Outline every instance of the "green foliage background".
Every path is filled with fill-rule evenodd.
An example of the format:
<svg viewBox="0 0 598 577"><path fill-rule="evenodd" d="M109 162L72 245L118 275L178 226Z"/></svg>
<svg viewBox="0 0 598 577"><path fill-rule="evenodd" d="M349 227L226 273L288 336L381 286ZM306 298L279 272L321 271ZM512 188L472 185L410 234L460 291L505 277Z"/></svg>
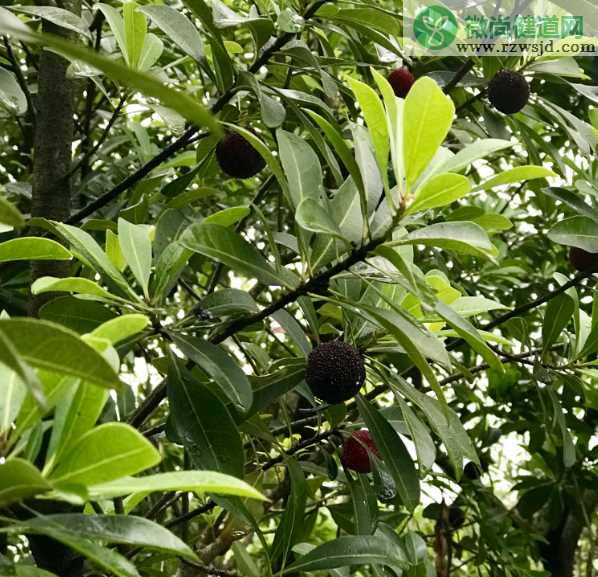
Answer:
<svg viewBox="0 0 598 577"><path fill-rule="evenodd" d="M0 9L0 113L1 119L0 280L0 574L22 576L103 574L124 577L160 574L243 576L294 575L375 576L592 576L596 569L598 320L592 271L573 272L566 255L571 246L598 253L598 180L596 174L597 66L595 58L411 58L399 47L401 6L394 2L189 1L9 6ZM75 111L71 167L45 191L56 204L74 208L62 219L35 209L38 145L59 137L39 130L43 106L38 91L45 49L66 58ZM368 379L356 400L328 407L314 398L303 377L310 349L331 338L349 342L363 351ZM266 160L265 169L249 180L230 179L220 170L213 151L226 130L241 133ZM531 100L521 112L507 117L489 106L484 87L501 68L521 71L531 85ZM345 471L338 460L343 440L362 426L370 429L380 453L369 475ZM406 99L396 98L385 77L399 65L408 65L417 79Z"/></svg>

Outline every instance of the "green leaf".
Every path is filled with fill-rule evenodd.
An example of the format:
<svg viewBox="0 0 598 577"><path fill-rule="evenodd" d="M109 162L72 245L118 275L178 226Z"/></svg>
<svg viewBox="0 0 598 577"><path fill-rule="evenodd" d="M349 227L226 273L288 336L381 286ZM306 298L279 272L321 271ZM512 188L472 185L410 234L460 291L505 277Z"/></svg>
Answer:
<svg viewBox="0 0 598 577"><path fill-rule="evenodd" d="M147 31L147 22L145 16L141 13L137 11L137 6L134 1L130 0L123 4L123 15L124 35L127 48L126 52L127 62L131 68L138 68L146 37Z"/></svg>
<svg viewBox="0 0 598 577"><path fill-rule="evenodd" d="M0 224L11 226L16 229L22 228L25 224L25 219L19 210L10 202L2 196L0 196Z"/></svg>
<svg viewBox="0 0 598 577"><path fill-rule="evenodd" d="M234 271L245 275L249 278L256 278L263 284L277 286L284 285L288 286L288 280L281 277L256 248L245 240L235 232L221 225L199 223L191 226L182 234L180 241L187 249L204 255L228 266Z"/></svg>
<svg viewBox="0 0 598 577"><path fill-rule="evenodd" d="M142 288L146 299L149 298L148 288L152 262L152 247L149 232L149 227L142 225L138 225L132 224L122 218L118 218L118 238L122 253L131 271Z"/></svg>
<svg viewBox="0 0 598 577"><path fill-rule="evenodd" d="M411 88L405 100L404 111L404 131L403 140L405 173L408 186L414 183L423 171L429 164L447 135L452 123L455 108L451 98L444 94L435 81L425 76L418 79Z"/></svg>
<svg viewBox="0 0 598 577"><path fill-rule="evenodd" d="M576 247L592 253L598 253L598 222L584 216L576 216L559 221L548 233L548 238L554 242L564 245Z"/></svg>
<svg viewBox="0 0 598 577"><path fill-rule="evenodd" d="M81 277L71 277L61 278L46 276L35 280L31 287L31 291L33 295L43 294L49 292L70 292L87 295L96 296L105 299L114 300L114 296L92 280Z"/></svg>
<svg viewBox="0 0 598 577"><path fill-rule="evenodd" d="M3 383L2 387L2 394L0 394L0 435L7 434L10 430L12 424L17 415L26 395L27 389L25 385L14 370L0 364L0 382Z"/></svg>
<svg viewBox="0 0 598 577"><path fill-rule="evenodd" d="M10 337L10 332L7 334L0 326L0 363L12 371L29 390L36 402L42 407L46 407L46 400L42 390L42 384L36 374L21 355Z"/></svg>
<svg viewBox="0 0 598 577"><path fill-rule="evenodd" d="M28 108L27 98L20 85L14 73L1 67L0 72L0 111L18 116L25 114ZM10 204L5 199L0 199L0 215L7 214L14 218L16 210L16 215L20 216L20 213Z"/></svg>
<svg viewBox="0 0 598 577"><path fill-rule="evenodd" d="M445 445L449 458L453 465L456 478L460 479L464 459L479 463L475 449L468 435L455 412L450 407L441 404L435 399L417 390L401 378L387 373L390 379L389 384L398 400L403 395L417 406L426 416L428 423Z"/></svg>
<svg viewBox="0 0 598 577"><path fill-rule="evenodd" d="M161 5L150 5L140 7L139 10L151 18L154 24L158 27L187 54L197 61L202 61L204 57L203 45L201 36L191 21L183 14L179 11L169 6Z"/></svg>
<svg viewBox="0 0 598 577"><path fill-rule="evenodd" d="M229 227L239 222L250 214L250 208L246 206L236 206L224 209L210 215L203 219L202 223L204 224L208 223L217 224L222 226Z"/></svg>
<svg viewBox="0 0 598 577"><path fill-rule="evenodd" d="M298 207L302 200L308 197L318 202L322 188L322 171L319 159L316 153L304 139L292 133L280 129L276 131L279 148L280 161L287 179L291 199L294 206Z"/></svg>
<svg viewBox="0 0 598 577"><path fill-rule="evenodd" d="M432 224L409 233L407 237L396 242L400 244L419 244L433 246L465 254L488 258L496 255L498 251L489 239L485 230L477 224L470 222L453 221Z"/></svg>
<svg viewBox="0 0 598 577"><path fill-rule="evenodd" d="M115 543L148 548L167 552L188 559L197 560L197 556L190 547L169 531L160 525L144 518L131 515L90 515L73 513L48 515L27 520L15 525L17 529L29 531L46 533L55 528L73 536L111 544Z"/></svg>
<svg viewBox="0 0 598 577"><path fill-rule="evenodd" d="M63 237L70 245L72 250L79 259L89 266L96 272L103 276L107 284L127 296L132 297L136 297L135 293L128 284L124 277L108 258L102 249L90 234L77 227L58 222L51 222L51 225L57 233Z"/></svg>
<svg viewBox="0 0 598 577"><path fill-rule="evenodd" d="M433 176L417 189L413 202L408 208L405 214L408 214L419 211L444 206L468 194L471 189L471 184L467 178L457 174L446 173Z"/></svg>
<svg viewBox="0 0 598 577"><path fill-rule="evenodd" d="M82 378L98 386L109 388L120 387L118 377L110 365L98 352L85 342L75 333L59 325L46 321L29 318L13 318L11 319L0 319L0 332L3 332L24 360L32 366L61 374Z"/></svg>
<svg viewBox="0 0 598 577"><path fill-rule="evenodd" d="M14 458L6 461L0 465L0 506L3 507L11 503L19 501L47 491L51 489L51 485L46 481L38 470L30 463L22 459Z"/></svg>
<svg viewBox="0 0 598 577"><path fill-rule="evenodd" d="M571 191L565 188L555 187L547 187L541 190L546 195L567 205L573 209L579 215L587 217L598 223L598 211L585 202L582 194L576 191Z"/></svg>
<svg viewBox="0 0 598 577"><path fill-rule="evenodd" d="M174 110L198 126L204 126L217 134L222 134L221 127L209 111L202 106L198 99L180 91L169 88L161 81L145 73L137 71L97 52L57 36L46 34L37 34L30 30L14 26L12 22L0 19L2 32L24 41L41 44L75 59L80 60L102 71L114 80L137 90L146 96L156 98L165 106Z"/></svg>
<svg viewBox="0 0 598 577"><path fill-rule="evenodd" d="M443 163L437 170L438 173L453 172L458 172L464 169L473 162L488 155L503 149L513 147L512 143L506 140L496 139L476 139L474 143L469 144L452 157Z"/></svg>
<svg viewBox="0 0 598 577"><path fill-rule="evenodd" d="M391 424L382 416L378 410L359 394L356 399L359 411L374 439L377 448L383 461L392 476L402 502L409 510L413 510L419 503L420 492L418 475L412 460L404 444Z"/></svg>
<svg viewBox="0 0 598 577"><path fill-rule="evenodd" d="M50 239L34 237L19 237L0 243L0 263L5 262L25 260L69 260L73 257L69 251L57 242Z"/></svg>
<svg viewBox="0 0 598 577"><path fill-rule="evenodd" d="M309 572L348 566L372 564L400 568L406 566L406 557L402 549L388 539L380 535L372 536L361 535L359 536L344 536L320 545L302 557L297 561L285 569L284 573L292 573L303 574Z"/></svg>
<svg viewBox="0 0 598 577"><path fill-rule="evenodd" d="M20 6L15 8L15 10L41 18L59 26L86 36L90 37L89 27L81 17L68 10L48 5L49 6Z"/></svg>
<svg viewBox="0 0 598 577"><path fill-rule="evenodd" d="M107 339L113 345L126 339L144 330L151 322L149 318L145 315L137 313L132 313L119 316L105 322L93 330L92 335L99 338Z"/></svg>
<svg viewBox="0 0 598 577"><path fill-rule="evenodd" d="M95 425L101 414L108 397L108 391L81 381L75 386L72 394L62 399L55 409L53 426L48 449L48 455L44 469L45 475L66 454L81 437Z"/></svg>
<svg viewBox="0 0 598 577"><path fill-rule="evenodd" d="M157 464L161 458L158 452L149 441L133 428L123 423L107 423L98 426L81 436L68 453L57 464L50 476L50 480L57 485L91 485L113 480L122 477L134 474Z"/></svg>
<svg viewBox="0 0 598 577"><path fill-rule="evenodd" d="M386 115L383 105L375 91L368 85L355 79L348 80L351 89L357 98L370 133L380 171L384 179L387 172L390 147Z"/></svg>
<svg viewBox="0 0 598 577"><path fill-rule="evenodd" d="M242 442L235 422L224 404L208 388L197 382L192 381L178 370L178 361L168 376L168 395L173 423L178 436L188 451L192 461L196 467L220 472L242 478L244 471L244 458Z"/></svg>
<svg viewBox="0 0 598 577"><path fill-rule="evenodd" d="M52 299L41 307L39 313L40 318L61 325L74 331L80 334L85 334L91 332L100 324L116 316L110 309L97 301L82 299L70 295L68 296L63 296Z"/></svg>
<svg viewBox="0 0 598 577"><path fill-rule="evenodd" d="M232 401L235 406L243 412L247 412L251 406L253 399L252 388L246 375L234 360L221 348L201 338L192 337L171 333L171 338L175 344L187 358L191 360L209 375L226 396Z"/></svg>
<svg viewBox="0 0 598 577"><path fill-rule="evenodd" d="M298 224L306 230L322 234L326 234L334 236L343 240L344 238L336 224L332 219L326 208L325 208L317 201L309 197L303 199L297 207L295 214L295 218Z"/></svg>
<svg viewBox="0 0 598 577"><path fill-rule="evenodd" d="M502 362L488 346L476 329L471 323L462 317L451 307L446 305L439 300L435 306L437 312L457 333L460 337L464 339L471 347L475 351L487 362L490 367L500 372L503 370Z"/></svg>
<svg viewBox="0 0 598 577"><path fill-rule="evenodd" d="M175 471L134 478L126 477L109 482L95 485L88 487L90 497L101 497L108 498L143 492L158 492L181 491L193 492L202 495L206 493L237 496L265 501L267 499L263 495L244 481L232 476L213 471Z"/></svg>
<svg viewBox="0 0 598 577"><path fill-rule="evenodd" d="M575 310L575 303L571 296L566 293L561 293L549 301L545 311L542 331L543 351L546 352L556 340L569 322Z"/></svg>
<svg viewBox="0 0 598 577"><path fill-rule="evenodd" d="M119 577L140 577L136 568L127 558L112 550L97 544L93 541L85 539L78 535L60 529L54 525L45 525L36 528L36 532L51 537L84 556L104 570Z"/></svg>
<svg viewBox="0 0 598 577"><path fill-rule="evenodd" d="M283 558L283 566L291 547L301 539L303 532L303 527L305 520L305 511L307 500L307 486L305 476L299 464L292 458L288 458L285 462L290 480L290 494L283 513L277 528L271 550L271 557L273 561Z"/></svg>
<svg viewBox="0 0 598 577"><path fill-rule="evenodd" d="M414 411L401 399L398 399L400 408L411 438L415 446L420 470L425 470L430 469L434 464L436 456L436 448L433 440L427 428L416 415Z"/></svg>
<svg viewBox="0 0 598 577"><path fill-rule="evenodd" d="M155 302L159 302L167 296L174 287L185 267L192 253L187 249L178 241L174 241L167 246L161 253L155 268L155 273L151 287L152 299Z"/></svg>
<svg viewBox="0 0 598 577"><path fill-rule="evenodd" d="M527 165L529 166L521 166L510 169L500 173L494 177L484 182L474 189L474 191L491 189L497 186L523 181L557 176L554 172L547 168L540 166Z"/></svg>

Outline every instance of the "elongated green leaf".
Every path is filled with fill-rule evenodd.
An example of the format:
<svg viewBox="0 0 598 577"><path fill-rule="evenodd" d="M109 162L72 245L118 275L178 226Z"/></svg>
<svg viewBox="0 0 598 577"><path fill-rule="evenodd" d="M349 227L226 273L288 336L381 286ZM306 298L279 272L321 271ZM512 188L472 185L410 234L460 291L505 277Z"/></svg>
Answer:
<svg viewBox="0 0 598 577"><path fill-rule="evenodd" d="M194 492L200 495L207 493L236 496L261 500L267 500L264 496L244 481L232 476L213 471L176 471L134 478L128 476L111 482L94 485L88 488L91 497L103 497L107 498L126 495L141 492L152 492L185 491Z"/></svg>
<svg viewBox="0 0 598 577"><path fill-rule="evenodd" d="M358 101L370 133L380 171L384 178L386 174L388 165L388 158L390 150L389 136L385 111L381 101L375 91L368 85L355 79L349 79L349 84Z"/></svg>
<svg viewBox="0 0 598 577"><path fill-rule="evenodd" d="M174 42L187 54L196 60L201 61L204 57L202 38L193 24L179 11L169 6L161 5L140 6L139 10L150 17L153 22L157 26Z"/></svg>
<svg viewBox="0 0 598 577"><path fill-rule="evenodd" d="M576 216L559 221L548 233L548 238L554 242L564 245L577 247L592 253L598 253L598 222L584 216Z"/></svg>
<svg viewBox="0 0 598 577"><path fill-rule="evenodd" d="M37 375L22 356L12 340L10 330L7 334L0 326L0 363L7 368L17 376L20 382L24 383L37 403L42 407L46 407L46 400L43 391L43 387Z"/></svg>
<svg viewBox="0 0 598 577"><path fill-rule="evenodd" d="M278 272L273 268L257 249L229 228L214 224L205 224L201 223L192 225L183 234L180 239L181 244L190 250L204 255L228 266L235 271L246 275L250 278L256 278L264 284L278 286L287 284L287 279L282 279Z"/></svg>
<svg viewBox="0 0 598 577"><path fill-rule="evenodd" d="M543 350L547 351L557 339L570 320L574 312L575 307L575 303L569 294L563 293L550 300L546 308L542 330Z"/></svg>
<svg viewBox="0 0 598 577"><path fill-rule="evenodd" d="M434 464L436 456L436 450L434 442L427 428L416 415L412 409L401 399L398 399L402 414L408 429L412 440L415 446L420 470L430 469Z"/></svg>
<svg viewBox="0 0 598 577"><path fill-rule="evenodd" d="M132 87L147 96L157 98L165 106L174 110L199 126L204 126L217 134L222 134L220 126L210 113L202 106L197 98L193 98L187 94L167 87L159 80L147 74L132 69L94 51L56 36L45 34L37 34L30 30L25 31L22 27L13 26L11 22L1 18L0 30L22 40L47 46L68 56L82 61L100 70L115 80L125 85Z"/></svg>
<svg viewBox="0 0 598 577"><path fill-rule="evenodd" d="M192 381L178 370L178 362L168 375L168 393L173 423L178 436L183 444L189 452L192 461L198 468L216 471L243 478L244 460L242 442L236 425L226 406L208 388L197 382Z"/></svg>
<svg viewBox="0 0 598 577"><path fill-rule="evenodd" d="M228 227L237 223L249 215L251 211L249 207L245 206L237 206L235 207L231 207L221 210L206 217L202 222L204 223L212 223Z"/></svg>
<svg viewBox="0 0 598 577"><path fill-rule="evenodd" d="M445 445L449 458L453 465L456 477L460 478L463 468L464 459L470 460L479 465L477 454L469 437L458 417L450 407L441 404L433 398L420 392L400 377L391 377L389 384L395 395L398 399L403 395L421 409L426 416L428 423Z"/></svg>
<svg viewBox="0 0 598 577"><path fill-rule="evenodd" d="M34 532L48 536L60 542L89 559L90 561L106 571L119 577L139 577L139 574L134 564L120 554L112 550L97 544L93 541L84 538L69 531L65 531L53 524L49 524L30 529L25 529L29 532Z"/></svg>
<svg viewBox="0 0 598 577"><path fill-rule="evenodd" d="M428 209L444 206L468 194L471 189L470 181L465 177L457 174L445 173L433 177L426 181L416 192L413 202L407 209L406 214Z"/></svg>
<svg viewBox="0 0 598 577"><path fill-rule="evenodd" d="M317 201L309 197L303 199L297 207L295 215L296 220L299 225L306 230L322 234L328 234L343 239L341 232L326 209Z"/></svg>
<svg viewBox="0 0 598 577"><path fill-rule="evenodd" d="M14 370L10 369L2 364L0 364L0 383L3 383L0 387L0 435L9 431L12 423L16 417L25 398L27 390L25 385Z"/></svg>
<svg viewBox="0 0 598 577"><path fill-rule="evenodd" d="M3 224L11 226L16 229L19 229L23 227L25 223L25 219L19 210L10 202L2 196L0 196L0 224Z"/></svg>
<svg viewBox="0 0 598 577"><path fill-rule="evenodd" d="M237 408L244 412L248 411L251 406L253 398L252 389L247 377L238 365L223 349L200 338L194 338L182 335L171 334L173 341L183 354L206 372L220 388L225 395L232 401Z"/></svg>
<svg viewBox="0 0 598 577"><path fill-rule="evenodd" d="M48 456L44 469L44 473L48 472L56 462L60 462L61 458L71 449L78 440L94 426L100 416L108 397L108 391L83 382L74 387L73 394L64 399L57 405L54 415L54 420L48 450Z"/></svg>
<svg viewBox="0 0 598 577"><path fill-rule="evenodd" d="M459 172L465 168L474 161L487 156L493 153L513 146L513 144L507 140L495 139L476 139L476 141L466 146L456 154L441 165L438 169L437 173L452 172Z"/></svg>
<svg viewBox="0 0 598 577"><path fill-rule="evenodd" d="M376 564L399 568L406 566L406 557L402 549L395 543L381 536L359 535L361 536L344 536L320 545L302 557L297 561L285 569L285 573L296 572L300 574L308 572L357 565Z"/></svg>
<svg viewBox="0 0 598 577"><path fill-rule="evenodd" d="M310 145L302 138L289 132L279 129L277 133L280 161L287 178L290 195L293 205L297 208L303 199L308 198L318 201L322 187L322 169L317 155Z"/></svg>
<svg viewBox="0 0 598 577"><path fill-rule="evenodd" d="M152 262L152 247L148 227L143 225L134 225L119 217L118 222L118 238L122 253L133 274L143 290L145 297L149 298L148 288Z"/></svg>
<svg viewBox="0 0 598 577"><path fill-rule="evenodd" d="M0 465L0 506L4 507L5 505L28 498L40 493L46 492L51 489L51 485L44 479L39 471L30 463L22 459L14 458L16 459L10 459Z"/></svg>
<svg viewBox="0 0 598 577"><path fill-rule="evenodd" d="M530 166L520 166L503 172L479 185L475 190L487 190L501 185L528 180L551 177L558 176L552 171L546 167L529 165Z"/></svg>
<svg viewBox="0 0 598 577"><path fill-rule="evenodd" d="M68 250L58 243L50 239L34 237L20 237L0 243L0 263L4 262L26 260L69 260L73 257Z"/></svg>
<svg viewBox="0 0 598 577"><path fill-rule="evenodd" d="M150 319L145 315L137 313L133 313L120 316L105 322L96 328L91 334L96 337L106 339L113 344L123 341L145 329L150 323Z"/></svg>
<svg viewBox="0 0 598 577"><path fill-rule="evenodd" d="M286 461L288 474L290 479L290 495L287 501L285 509L276 531L272 545L272 549L271 556L273 560L283 559L283 563L292 547L302 536L305 517L305 510L307 499L307 486L304 474L299 465L294 459L290 458Z"/></svg>
<svg viewBox="0 0 598 577"><path fill-rule="evenodd" d="M497 250L490 240L485 230L477 224L470 222L459 222L455 221L432 224L426 227L411 232L405 239L401 239L400 244L419 244L435 246L445 249L466 254L488 258L497 255Z"/></svg>
<svg viewBox="0 0 598 577"><path fill-rule="evenodd" d="M102 3L98 3L97 6L106 19L126 63L129 62L127 51L127 44L125 36L124 21L119 11L115 8L107 4Z"/></svg>
<svg viewBox="0 0 598 577"><path fill-rule="evenodd" d="M564 203L573 209L578 215L587 217L598 223L598 211L585 202L583 197L578 191L571 191L565 188L555 187L547 187L541 190L542 192L554 199Z"/></svg>
<svg viewBox="0 0 598 577"><path fill-rule="evenodd" d="M89 515L74 513L70 514L57 514L34 518L21 523L17 527L28 531L39 532L47 532L55 528L70 534L74 537L79 536L90 540L130 545L165 551L189 559L196 560L197 556L188 546L172 533L158 524L141 517L130 515Z"/></svg>
<svg viewBox="0 0 598 577"><path fill-rule="evenodd" d="M25 114L28 108L28 104L26 96L21 87L14 73L1 67L0 72L0 106L4 111L17 116ZM9 218L18 218L23 216L19 212L14 206L4 199L0 198L0 220L3 214Z"/></svg>
<svg viewBox="0 0 598 577"><path fill-rule="evenodd" d="M412 185L429 164L447 135L452 123L455 108L451 98L444 94L435 81L425 76L418 79L411 88L405 100L404 111L404 131L403 136L404 160L407 183Z"/></svg>
<svg viewBox="0 0 598 577"><path fill-rule="evenodd" d="M134 292L128 284L119 270L115 267L101 248L91 235L85 231L77 227L57 222L50 223L56 232L60 235L70 244L73 251L82 261L104 277L107 284L122 293L128 296L135 296Z"/></svg>
<svg viewBox="0 0 598 577"><path fill-rule="evenodd" d="M128 1L123 4L123 20L125 41L127 48L126 55L128 65L132 68L138 68L147 33L147 22L144 15L137 11L137 4L133 1Z"/></svg>
<svg viewBox="0 0 598 577"><path fill-rule="evenodd" d="M73 445L71 450L57 464L50 476L50 480L57 485L70 485L74 484L91 485L109 481L137 473L154 465L160 461L160 455L153 445L132 427L122 423L106 423L87 432Z"/></svg>
<svg viewBox="0 0 598 577"><path fill-rule="evenodd" d="M96 385L111 388L119 386L118 377L106 360L75 333L59 325L46 321L28 318L0 319L0 330L14 346L22 358L34 367L43 369L61 374L82 378Z"/></svg>
<svg viewBox="0 0 598 577"><path fill-rule="evenodd" d="M379 411L359 395L357 401L359 411L373 437L381 457L392 476L402 502L408 509L413 510L419 503L420 492L418 475L412 460L404 444L395 430L379 412Z"/></svg>
<svg viewBox="0 0 598 577"><path fill-rule="evenodd" d="M439 301L434 305L437 312L479 355L494 369L500 372L504 371L503 370L502 362L488 346L473 325L468 321L462 317L452 308Z"/></svg>
<svg viewBox="0 0 598 577"><path fill-rule="evenodd" d="M46 276L36 279L31 287L31 292L35 295L50 292L70 292L100 297L106 299L114 299L114 296L92 280L80 277L75 277L59 278Z"/></svg>
<svg viewBox="0 0 598 577"><path fill-rule="evenodd" d="M62 27L86 36L90 36L89 28L81 17L68 10L48 5L49 6L20 6L15 9L21 12L36 16Z"/></svg>

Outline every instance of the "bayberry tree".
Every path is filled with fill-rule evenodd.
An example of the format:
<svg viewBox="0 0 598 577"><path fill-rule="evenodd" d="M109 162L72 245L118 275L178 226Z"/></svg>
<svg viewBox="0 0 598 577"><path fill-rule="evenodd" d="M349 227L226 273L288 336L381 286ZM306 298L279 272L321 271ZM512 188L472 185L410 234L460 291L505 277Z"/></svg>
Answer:
<svg viewBox="0 0 598 577"><path fill-rule="evenodd" d="M598 66L595 59L546 56L412 58L401 46L401 5L391 0L374 2L202 0L87 3L64 0L55 4L29 1L0 8L1 183L0 228L0 574L21 577L145 576L168 574L235 577L318 575L383 577L449 575L589 577L596 574L598 485L598 320L594 284L598 261L598 183L595 159Z"/></svg>

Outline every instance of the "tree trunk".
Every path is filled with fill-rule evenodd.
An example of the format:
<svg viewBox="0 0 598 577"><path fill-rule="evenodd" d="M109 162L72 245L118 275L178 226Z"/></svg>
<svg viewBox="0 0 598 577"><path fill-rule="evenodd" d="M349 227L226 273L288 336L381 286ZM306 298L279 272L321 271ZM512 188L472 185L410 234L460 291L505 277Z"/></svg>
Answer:
<svg viewBox="0 0 598 577"><path fill-rule="evenodd" d="M33 180L32 193L32 216L61 221L69 216L71 208L71 193L69 180L67 176L71 168L71 150L74 132L74 106L75 82L67 79L66 74L68 63L64 58L50 51L43 50L39 60L36 128L34 142ZM69 263L52 261L38 261L32 265L33 280L45 275L58 276L66 276ZM44 20L43 27L44 32L67 37L72 36L67 30ZM56 6L80 14L80 0L64 0ZM31 310L36 313L40 304L40 300L34 299Z"/></svg>

